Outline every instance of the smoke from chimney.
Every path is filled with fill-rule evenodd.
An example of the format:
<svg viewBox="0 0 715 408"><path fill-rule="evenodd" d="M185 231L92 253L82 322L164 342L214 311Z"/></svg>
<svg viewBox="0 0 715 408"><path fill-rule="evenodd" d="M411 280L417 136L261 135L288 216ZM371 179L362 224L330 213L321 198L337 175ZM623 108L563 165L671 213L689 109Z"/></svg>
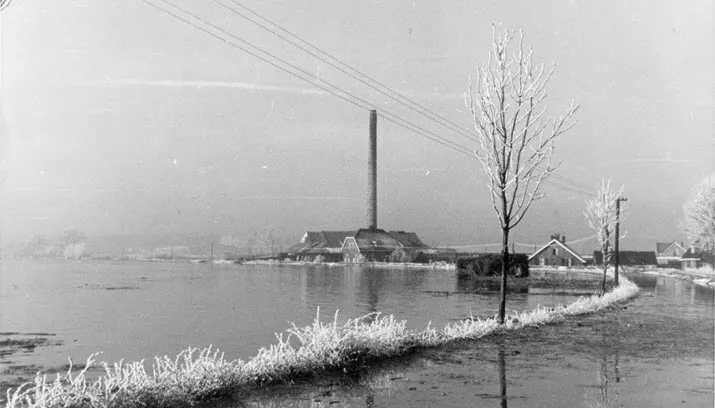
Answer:
<svg viewBox="0 0 715 408"><path fill-rule="evenodd" d="M369 145L368 170L367 214L369 229L377 229L377 114L376 110L370 110Z"/></svg>

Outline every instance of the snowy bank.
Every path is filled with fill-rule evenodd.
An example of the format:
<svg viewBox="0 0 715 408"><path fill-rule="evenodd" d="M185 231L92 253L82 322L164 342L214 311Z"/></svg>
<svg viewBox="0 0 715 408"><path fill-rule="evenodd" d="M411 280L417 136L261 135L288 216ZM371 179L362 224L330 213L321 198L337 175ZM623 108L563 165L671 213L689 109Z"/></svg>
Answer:
<svg viewBox="0 0 715 408"><path fill-rule="evenodd" d="M421 331L407 330L405 320L398 321L391 315L371 314L339 324L336 313L332 322L322 323L318 314L313 324L301 328L294 326L285 333L276 335L277 343L261 350L250 361L228 360L218 350L189 348L173 358L157 356L149 372L142 361L129 363L102 364L106 374L91 382L85 376L87 369L74 373L71 367L66 374L58 374L54 381L38 375L34 382L25 384L14 391L8 390L6 402L8 408L53 407L165 407L190 406L198 402L229 395L236 391L254 389L274 383L299 378L316 372L345 368L373 360L395 357L421 348L436 347L461 339L477 339L492 333L505 333L528 326L535 326L562 321L567 317L592 313L629 299L638 294L638 287L624 276L619 286L606 294L580 298L570 304L509 315L503 326L498 324L497 318L479 319L472 318L446 325L442 330L429 327ZM88 359L87 367L95 364L93 356Z"/></svg>

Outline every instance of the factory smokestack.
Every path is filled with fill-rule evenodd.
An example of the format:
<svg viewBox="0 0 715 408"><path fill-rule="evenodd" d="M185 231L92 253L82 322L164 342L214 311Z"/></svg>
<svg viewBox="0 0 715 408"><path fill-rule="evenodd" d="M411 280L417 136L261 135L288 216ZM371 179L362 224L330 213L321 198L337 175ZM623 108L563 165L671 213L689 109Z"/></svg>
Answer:
<svg viewBox="0 0 715 408"><path fill-rule="evenodd" d="M369 147L368 170L368 184L367 209L368 227L371 229L377 229L377 114L376 110L370 110Z"/></svg>

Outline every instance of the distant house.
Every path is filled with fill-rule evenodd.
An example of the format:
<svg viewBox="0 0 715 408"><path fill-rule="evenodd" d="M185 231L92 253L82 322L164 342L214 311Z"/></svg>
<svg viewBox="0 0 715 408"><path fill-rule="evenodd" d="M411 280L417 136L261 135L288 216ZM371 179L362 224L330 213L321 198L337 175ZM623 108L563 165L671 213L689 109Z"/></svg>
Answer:
<svg viewBox="0 0 715 408"><path fill-rule="evenodd" d="M550 241L528 258L530 266L582 266L586 264L586 260L566 244L566 240L565 236L557 234L553 234Z"/></svg>
<svg viewBox="0 0 715 408"><path fill-rule="evenodd" d="M683 242L671 241L673 242L656 242L656 257L661 257L665 256L670 257L676 257L680 258L687 251L684 247Z"/></svg>
<svg viewBox="0 0 715 408"><path fill-rule="evenodd" d="M681 258L681 269L686 270L691 269L695 269L706 266L710 266L712 269L715 265L714 260L715 256L710 252L703 251L697 247L693 246L686 251Z"/></svg>
<svg viewBox="0 0 715 408"><path fill-rule="evenodd" d="M624 266L655 266L658 264L655 252L651 251L619 251L619 265ZM597 250L593 252L593 260L595 265L603 265L603 255L601 251ZM614 264L615 260L615 256L612 254L609 264Z"/></svg>
<svg viewBox="0 0 715 408"><path fill-rule="evenodd" d="M681 258L686 251L686 250L682 242L673 241L671 242L656 242L656 257L659 266L669 266L678 267L681 263Z"/></svg>

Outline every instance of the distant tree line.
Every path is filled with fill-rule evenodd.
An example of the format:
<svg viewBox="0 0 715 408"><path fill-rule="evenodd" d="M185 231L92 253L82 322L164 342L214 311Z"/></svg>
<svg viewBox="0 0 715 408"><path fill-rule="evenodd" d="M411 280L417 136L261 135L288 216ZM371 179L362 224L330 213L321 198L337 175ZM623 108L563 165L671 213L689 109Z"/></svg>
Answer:
<svg viewBox="0 0 715 408"><path fill-rule="evenodd" d="M25 243L20 246L14 254L15 258L48 259L82 259L85 255L87 235L76 229L67 229L63 234L53 237L49 237L43 234L37 234Z"/></svg>

